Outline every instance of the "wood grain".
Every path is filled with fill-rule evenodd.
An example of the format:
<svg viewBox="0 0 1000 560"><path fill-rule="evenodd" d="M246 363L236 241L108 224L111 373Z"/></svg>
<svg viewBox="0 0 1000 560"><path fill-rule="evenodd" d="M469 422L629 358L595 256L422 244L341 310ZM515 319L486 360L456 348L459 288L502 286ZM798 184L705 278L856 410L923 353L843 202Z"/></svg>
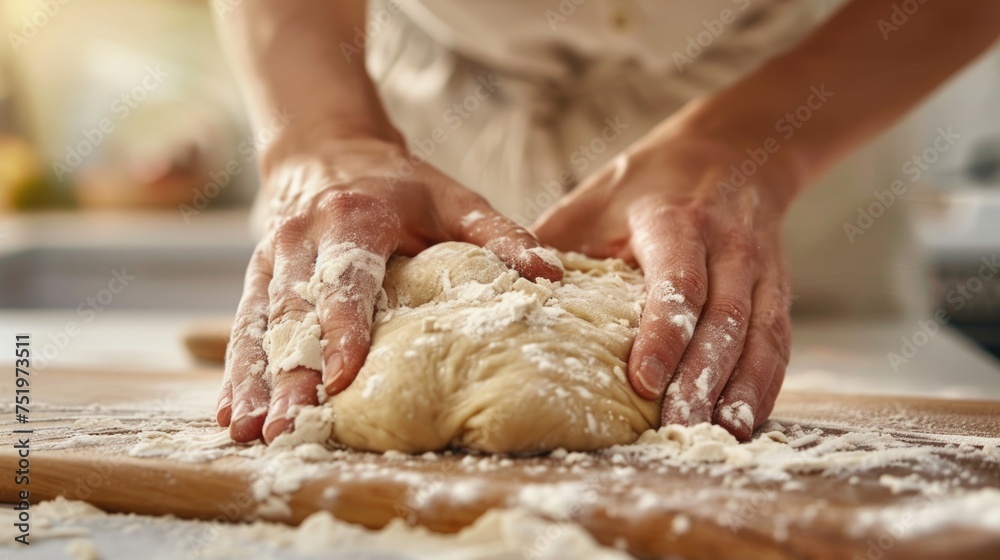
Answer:
<svg viewBox="0 0 1000 560"><path fill-rule="evenodd" d="M637 466L638 474L616 479L610 459L596 456L593 466L576 472L558 472L562 462L546 457L513 458L509 465L484 472L463 466L463 454L441 455L436 461L388 460L380 454L350 453L340 465L308 481L288 499L292 515L284 520L295 525L314 511L326 510L343 520L378 529L397 516L440 532L454 532L468 525L490 508L511 506L526 486L578 482L593 490L594 497L570 515L604 544L624 544L631 553L644 558L679 557L695 559L742 558L755 560L879 558L883 559L996 558L1000 550L1000 533L986 531L950 529L890 543L887 550L877 549L869 556L869 546L889 532L879 526L856 535L849 528L860 507L917 507L919 496L893 493L877 483L880 474L906 475L907 469L896 467L865 472L854 485L844 476L799 475L802 490L783 493L767 487L736 489L719 487L719 479L700 472L671 469L666 475ZM234 456L198 464L128 457L130 437L139 442L141 433L130 433L130 421L123 420L125 428L107 436L109 443L76 449L34 451L31 456L33 502L61 495L89 502L105 510L223 521L242 521L255 518L257 505L250 487L257 474L251 461ZM52 446L74 432L65 427L96 413L82 405L102 402L101 414L118 414L124 419L141 418L144 410L179 404L178 414L209 410L220 378L217 370L132 374L122 372L47 371L32 390L48 407L33 414L34 446ZM941 433L1000 438L1000 402L785 393L773 414L779 421L836 432L875 427L904 439L933 443ZM1000 474L995 464L957 464L976 479L963 482L965 488L1000 487ZM435 485L446 488L462 483L475 484L479 491L474 500L456 501L445 492L435 493ZM0 450L0 472L12 472L18 459L6 442ZM0 499L10 502L16 489L8 476L0 478ZM682 514L690 520L690 529L678 535L670 530L672 518ZM635 495L654 495L657 507L637 508ZM365 479L350 475L352 468L374 467L378 474ZM736 525L720 515L734 505L742 509ZM414 493L426 491L428 499L414 500ZM426 481L414 487L413 478Z"/></svg>

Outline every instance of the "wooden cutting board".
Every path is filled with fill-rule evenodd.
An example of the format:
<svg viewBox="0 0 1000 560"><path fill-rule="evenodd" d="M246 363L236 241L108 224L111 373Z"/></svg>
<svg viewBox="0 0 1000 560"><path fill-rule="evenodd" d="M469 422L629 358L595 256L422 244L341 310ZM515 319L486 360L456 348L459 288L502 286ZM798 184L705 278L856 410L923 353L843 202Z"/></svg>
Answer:
<svg viewBox="0 0 1000 560"><path fill-rule="evenodd" d="M489 508L511 506L527 488L546 488L555 483L585 485L594 495L569 515L605 544L623 546L639 557L780 559L917 558L996 558L1000 550L1000 533L954 527L901 541L887 539L888 527L874 525L858 533L850 528L859 508L915 507L919 498L911 493L895 494L877 482L880 474L905 475L909 471L896 467L866 472L851 484L848 476L795 475L799 490L784 491L762 486L735 489L720 487L719 479L702 472L672 468L660 473L640 466L630 477L617 478L615 469L623 467L607 456L596 457L587 468L565 469L565 463L547 456L494 461L489 471L469 467L463 454L439 455L436 460L401 459L353 451L291 493L289 523L297 523L315 511L327 510L343 520L378 529L398 515L436 531L454 532L468 525ZM165 373L46 371L34 377L33 400L44 405L32 411L31 493L33 502L60 496L85 500L107 511L175 515L186 518L238 521L254 518L256 509L250 485L259 474L250 459L229 456L202 464L128 456L131 444L143 440L133 427L153 415L183 419L207 434L217 432L209 418L222 372L208 368L196 371ZM784 424L835 432L874 427L902 438L934 444L935 435L950 434L1000 438L1000 402L986 402L788 393L781 396L773 417ZM961 485L967 488L1000 487L1000 470L995 465L957 462L956 470L968 473ZM53 449L81 432L95 415L120 417L120 427L90 433L86 448ZM0 472L12 473L18 460L10 444L10 429L17 427L8 419L3 426ZM442 490L464 484L477 487L476 495L459 500ZM12 477L0 477L0 499L10 502L16 495ZM671 530L679 514L690 522L687 531ZM0 389L2 402L12 402L11 387ZM80 430L65 429L82 418ZM104 408L86 408L95 402Z"/></svg>

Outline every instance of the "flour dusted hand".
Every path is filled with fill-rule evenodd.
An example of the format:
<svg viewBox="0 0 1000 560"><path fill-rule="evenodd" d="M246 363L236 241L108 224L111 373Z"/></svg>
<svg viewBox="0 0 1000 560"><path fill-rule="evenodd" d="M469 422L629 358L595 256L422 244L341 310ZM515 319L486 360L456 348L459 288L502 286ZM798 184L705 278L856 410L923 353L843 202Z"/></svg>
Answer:
<svg viewBox="0 0 1000 560"><path fill-rule="evenodd" d="M318 408L303 408L296 419L296 431L287 438L301 444L305 433L323 444L330 439L354 448L376 451L396 450L414 453L457 447L492 452L537 452L555 449L590 450L633 441L643 432L659 425L659 404L636 395L626 377L627 358L639 326L643 297L643 274L617 260L594 260L578 254L564 254L556 261L554 252L539 252L566 269L561 282L527 281L505 265L494 253L467 243L443 243L428 249L413 258L392 257L384 281L385 297L377 306L370 354L353 384Z"/></svg>
<svg viewBox="0 0 1000 560"><path fill-rule="evenodd" d="M269 152L264 168L266 233L251 258L227 354L225 375L216 417L236 441L271 440L293 427L287 411L301 405L312 405L349 387L367 357L376 302L382 296L386 262L392 254L413 255L439 242L460 241L487 248L495 258L525 278L558 281L563 273L529 232L495 212L482 198L454 182L423 161L414 166L401 143L366 139L287 146L278 157Z"/></svg>

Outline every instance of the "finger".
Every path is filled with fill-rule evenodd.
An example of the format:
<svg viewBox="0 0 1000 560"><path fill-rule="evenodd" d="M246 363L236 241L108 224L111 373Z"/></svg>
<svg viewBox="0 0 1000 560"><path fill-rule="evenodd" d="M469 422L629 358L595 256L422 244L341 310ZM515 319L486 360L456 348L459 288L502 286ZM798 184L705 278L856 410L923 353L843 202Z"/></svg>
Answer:
<svg viewBox="0 0 1000 560"><path fill-rule="evenodd" d="M721 256L709 261L709 292L692 339L667 390L662 409L663 424L677 423L691 425L711 420L718 397L732 374L743 349L749 323L752 289L756 279L753 275L754 267L750 257L751 253L740 246L730 246Z"/></svg>
<svg viewBox="0 0 1000 560"><path fill-rule="evenodd" d="M321 214L324 218L316 270L309 289L315 303L321 331L323 359L322 382L326 395L333 395L348 387L358 374L368 354L375 305L380 296L388 258L397 248L400 236L399 217L384 203L371 197L354 193L339 193L324 200Z"/></svg>
<svg viewBox="0 0 1000 560"><path fill-rule="evenodd" d="M777 276L770 275L760 281L754 291L754 305L746 341L742 354L731 377L722 392L713 419L740 439L749 439L753 429L765 420L776 398L790 355L791 332L789 310L790 297L787 288L783 286Z"/></svg>
<svg viewBox="0 0 1000 560"><path fill-rule="evenodd" d="M231 378L227 368L223 376L222 384L217 402L217 407L216 420L220 427L228 427L232 419L232 400L233 394ZM226 365L232 361L231 353L231 344L227 344L227 349L225 361Z"/></svg>
<svg viewBox="0 0 1000 560"><path fill-rule="evenodd" d="M217 418L221 426L229 426L230 435L235 441L248 442L260 437L269 395L269 387L265 372L267 360L263 347L263 338L267 328L268 288L273 273L273 258L270 245L262 243L255 251L248 265L242 297L238 307L227 351L224 387ZM230 399L229 406L225 403L227 395Z"/></svg>
<svg viewBox="0 0 1000 560"><path fill-rule="evenodd" d="M268 356L270 387L270 402L265 423L262 430L265 442L269 443L278 435L292 427L292 419L287 418L288 409L297 405L317 405L317 390L323 365L320 347L320 326L313 302L309 301L307 289L315 267L316 257L315 246L310 240L315 222L311 217L297 216L284 220L274 231L274 272L268 291L270 303L267 333L264 340L264 348Z"/></svg>
<svg viewBox="0 0 1000 560"><path fill-rule="evenodd" d="M294 426L294 418L289 418L288 411L296 406L315 406L319 403L318 391L321 381L321 374L319 370L305 367L297 367L288 371L284 371L274 380L271 401L266 421L262 429L263 440L269 444L281 434L292 430Z"/></svg>
<svg viewBox="0 0 1000 560"><path fill-rule="evenodd" d="M780 392L787 369L787 363L779 363L772 377L770 387L761 401L755 415L754 429L758 428L768 420L773 410Z"/></svg>
<svg viewBox="0 0 1000 560"><path fill-rule="evenodd" d="M232 383L231 366L233 359L233 342L234 338L232 335L233 325L230 328L230 336L227 342L224 364L224 372L221 389L217 401L217 405L216 420L220 427L227 427L230 425L232 418L232 402L233 394Z"/></svg>
<svg viewBox="0 0 1000 560"><path fill-rule="evenodd" d="M661 397L693 335L698 318L707 296L707 274L705 262L705 250L697 224L683 219L676 219L665 212L650 211L629 217L632 230L632 249L645 273L647 294L637 336L629 357L628 377L633 388L641 397L653 400Z"/></svg>
<svg viewBox="0 0 1000 560"><path fill-rule="evenodd" d="M560 281L563 276L563 266L554 252L543 247L529 231L499 213L480 197L473 195L463 204L444 210L443 218L447 223L454 224L452 234L455 239L475 244L490 250L498 256L507 266L515 270L523 277L532 280L543 278L552 281Z"/></svg>

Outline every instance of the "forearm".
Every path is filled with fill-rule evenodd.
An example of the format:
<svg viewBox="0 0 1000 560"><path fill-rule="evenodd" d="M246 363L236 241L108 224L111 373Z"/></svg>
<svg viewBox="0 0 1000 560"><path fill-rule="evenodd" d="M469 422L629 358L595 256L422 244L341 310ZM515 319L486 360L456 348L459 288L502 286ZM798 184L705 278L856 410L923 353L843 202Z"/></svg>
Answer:
<svg viewBox="0 0 1000 560"><path fill-rule="evenodd" d="M960 3L929 0L899 26L892 22L893 6L899 0L854 0L792 50L773 59L736 84L691 106L685 112L683 122L693 133L718 135L744 150L762 147L767 140L773 138L771 160L776 163L769 173L779 174L790 197L860 143L888 127L954 73L990 46L1000 35L1000 3L993 0L968 0ZM796 114L797 109L804 105L808 108Z"/></svg>
<svg viewBox="0 0 1000 560"><path fill-rule="evenodd" d="M227 12L217 14L217 25L245 96L254 127L259 130L269 127L275 114L288 113L295 116L276 135L277 139L268 146L263 159L266 173L267 160L279 159L284 153L293 153L304 146L331 138L363 137L398 140L398 136L386 116L373 85L365 69L363 47L354 44L355 30L365 26L365 0L246 0ZM343 44L350 45L349 54L342 50Z"/></svg>

